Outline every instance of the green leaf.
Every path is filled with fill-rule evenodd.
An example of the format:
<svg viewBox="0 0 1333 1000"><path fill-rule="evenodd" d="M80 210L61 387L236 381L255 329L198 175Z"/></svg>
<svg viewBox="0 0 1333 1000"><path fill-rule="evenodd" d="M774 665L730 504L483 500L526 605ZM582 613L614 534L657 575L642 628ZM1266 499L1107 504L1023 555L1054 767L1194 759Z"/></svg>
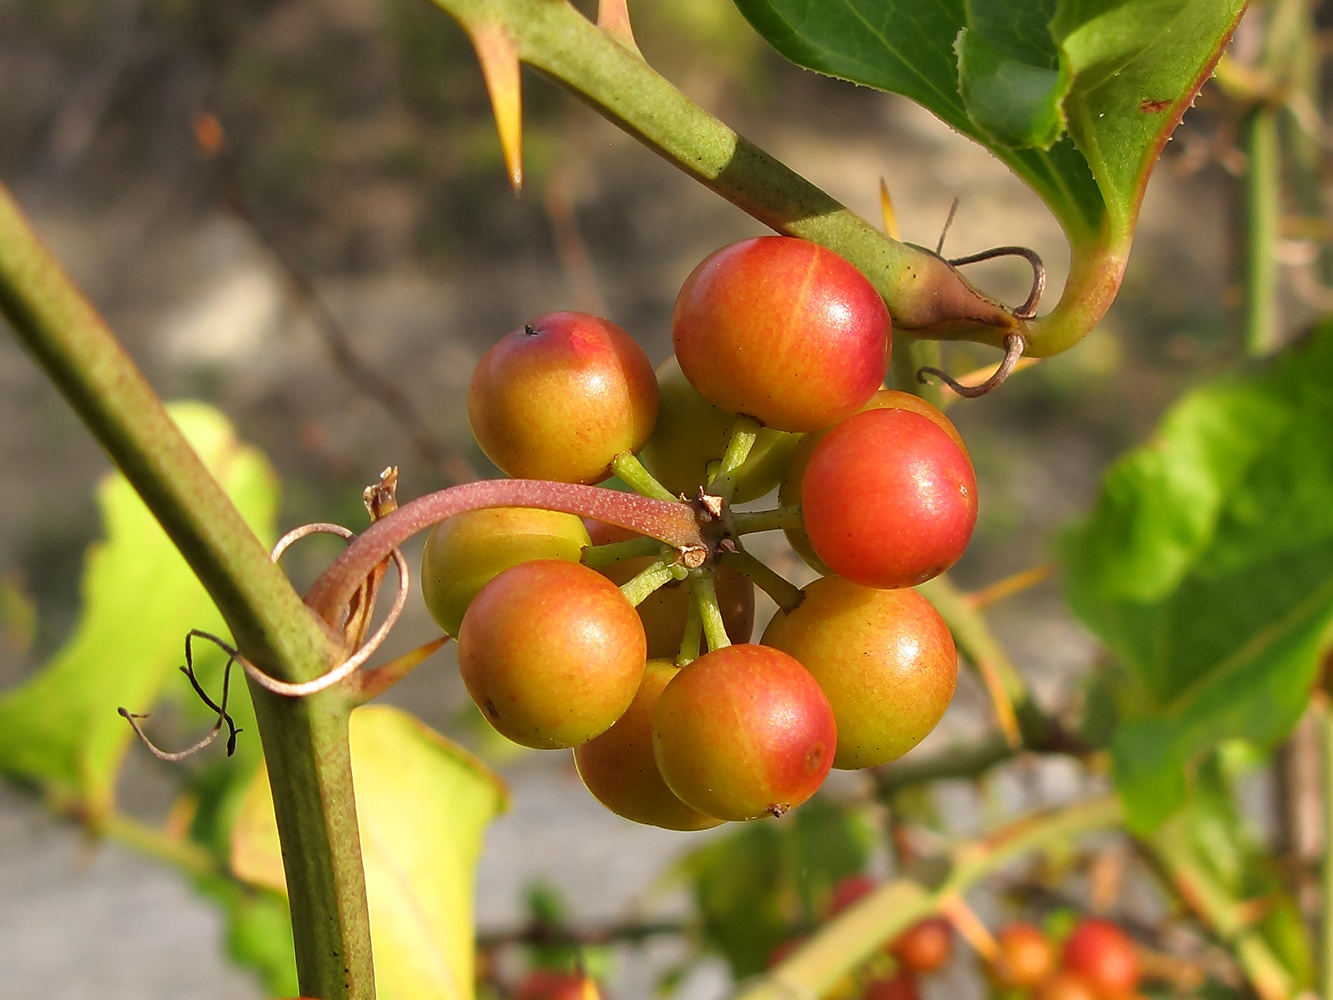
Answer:
<svg viewBox="0 0 1333 1000"><path fill-rule="evenodd" d="M1333 623L1333 389L1333 325L1324 324L1303 348L1249 380L1227 379L1191 392L1165 417L1153 441L1126 456L1107 475L1100 498L1088 519L1065 536L1063 547L1069 596L1076 614L1116 653L1131 677L1138 695L1121 706L1123 720L1111 743L1117 783L1135 828L1146 831L1162 821L1186 797L1190 766L1203 751L1235 736L1264 748L1285 736L1304 709Z"/></svg>
<svg viewBox="0 0 1333 1000"><path fill-rule="evenodd" d="M466 1000L473 995L473 882L485 827L506 804L508 794L501 780L475 758L406 713L388 706L367 706L351 716L350 743L375 958L376 988L380 1000ZM232 870L242 881L285 892L281 853L266 772L257 772L232 834Z"/></svg>
<svg viewBox="0 0 1333 1000"><path fill-rule="evenodd" d="M833 884L842 877L863 870L875 835L864 813L816 798L780 821L763 821L742 826L732 835L711 842L687 856L678 869L690 884L701 917L704 942L727 959L737 979L762 972L773 949L800 928L811 928L821 915Z"/></svg>
<svg viewBox="0 0 1333 1000"><path fill-rule="evenodd" d="M76 809L93 824L112 810L116 777L133 735L117 707L143 712L155 703L168 683L176 684L175 695L195 697L176 670L183 662L182 640L191 627L225 635L225 626L207 594L145 506L121 475L110 475L96 491L105 526L105 540L90 548L82 580L83 613L69 640L41 671L0 698L0 771L35 781L60 807ZM240 444L223 414L200 403L178 403L171 408L172 416L256 533L265 540L273 537L278 490L272 471L260 452ZM223 656L206 642L194 643L201 677L216 693ZM235 683L230 709L253 736L244 753L258 754L245 684ZM202 704L187 714L195 721L209 717Z"/></svg>
<svg viewBox="0 0 1333 1000"><path fill-rule="evenodd" d="M996 146L1050 148L1066 130L1062 103L1073 81L1068 59L1055 45L1046 27L1054 14L1055 0L1033 1L1013 9L1007 0L969 0L966 13L969 26L960 31L956 43L960 95L971 121Z"/></svg>
<svg viewBox="0 0 1333 1000"><path fill-rule="evenodd" d="M951 126L985 145L1032 186L1060 219L1076 248L1105 239L1104 225L1122 237L1132 229L1146 177L1168 135L1202 83L1244 6L1243 0L735 0L745 17L783 55L806 68L906 96L926 107Z"/></svg>

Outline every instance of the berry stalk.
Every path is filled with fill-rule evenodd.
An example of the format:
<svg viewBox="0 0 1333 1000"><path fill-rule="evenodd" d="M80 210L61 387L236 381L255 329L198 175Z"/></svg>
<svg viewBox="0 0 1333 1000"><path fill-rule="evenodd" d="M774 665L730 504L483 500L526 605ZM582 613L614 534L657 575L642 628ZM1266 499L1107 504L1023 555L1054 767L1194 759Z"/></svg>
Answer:
<svg viewBox="0 0 1333 1000"><path fill-rule="evenodd" d="M669 502L598 487L538 480L502 479L470 482L416 498L373 524L347 547L307 592L306 602L324 622L335 623L356 588L374 566L411 536L451 516L467 511L503 507L531 507L563 512L597 520L655 538L676 548L702 549L705 545L692 508L677 501Z"/></svg>

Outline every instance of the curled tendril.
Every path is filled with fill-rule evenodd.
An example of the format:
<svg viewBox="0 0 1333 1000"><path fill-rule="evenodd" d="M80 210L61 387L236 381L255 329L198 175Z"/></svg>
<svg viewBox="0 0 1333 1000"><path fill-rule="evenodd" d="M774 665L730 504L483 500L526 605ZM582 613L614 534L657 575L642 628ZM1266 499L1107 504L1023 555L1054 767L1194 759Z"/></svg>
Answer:
<svg viewBox="0 0 1333 1000"><path fill-rule="evenodd" d="M209 708L218 713L218 719L208 734L186 749L174 753L160 750L144 733L137 720L149 717L146 713L132 713L123 707L118 708L118 713L127 720L140 740L155 757L168 762L178 762L206 748L216 740L224 724L228 726L227 756L234 755L237 736L242 730L236 726L226 707L229 697L231 668L238 658L238 651L216 635L193 628L187 635L185 641L185 654L186 664L180 668L190 682L196 693ZM192 640L196 637L210 641L229 655L224 669L222 693L220 703L215 703L201 686L194 671L192 648Z"/></svg>
<svg viewBox="0 0 1333 1000"><path fill-rule="evenodd" d="M975 386L964 385L940 369L932 367L922 367L917 374L918 381L925 384L928 376L935 376L958 395L967 398L975 398L985 395L1003 383L1014 370L1025 349L1026 342L1021 333L1011 332L1004 339L1005 356L995 372L983 382Z"/></svg>
<svg viewBox="0 0 1333 1000"><path fill-rule="evenodd" d="M262 687L274 693L290 697L308 696L333 686L352 674L374 654L397 621L406 603L410 586L410 575L406 559L397 547L390 552L398 572L399 585L394 601L384 622L353 654L321 676L305 682L293 683L282 681L264 672L243 657L237 656L237 660L250 678ZM283 536L274 547L270 558L276 562L291 544L312 534L319 533L335 534L345 539L352 539L355 533L340 525L329 523L312 523L294 529Z"/></svg>
<svg viewBox="0 0 1333 1000"><path fill-rule="evenodd" d="M1011 313L1016 319L1027 320L1035 318L1038 305L1046 286L1046 269L1040 256L1030 248L1019 246L1001 246L963 257L947 260L951 266L958 267L1006 256L1018 256L1027 261L1033 270L1033 282L1028 296L1024 303Z"/></svg>
<svg viewBox="0 0 1333 1000"><path fill-rule="evenodd" d="M237 662L258 685L277 694L294 697L310 695L339 683L358 669L377 649L397 621L406 603L410 577L406 560L399 549L394 548L391 554L398 572L399 589L387 617L376 632L348 658L319 677L303 683L288 683L268 675L239 654L238 650L216 635L197 629L190 630L185 639L185 665L181 669L202 701L219 716L208 734L189 747L179 752L162 751L147 737L138 721L148 717L148 713L133 713L124 707L118 708L118 713L127 720L138 738L155 757L168 762L178 762L206 748L217 739L224 724L228 727L227 756L234 755L239 729L227 711L232 667ZM224 669L221 702L214 702L200 684L194 671L192 641L196 637L210 641L229 655ZM294 529L283 536L273 548L270 557L275 562L295 542L312 534L328 532L349 540L355 533L340 525L329 523L312 523Z"/></svg>

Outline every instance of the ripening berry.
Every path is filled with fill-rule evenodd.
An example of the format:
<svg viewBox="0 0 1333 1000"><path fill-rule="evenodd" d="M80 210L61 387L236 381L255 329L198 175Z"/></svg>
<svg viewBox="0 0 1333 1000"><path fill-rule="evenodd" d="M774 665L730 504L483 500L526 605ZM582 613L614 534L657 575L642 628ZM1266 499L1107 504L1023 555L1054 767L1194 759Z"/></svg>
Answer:
<svg viewBox="0 0 1333 1000"><path fill-rule="evenodd" d="M657 412L657 381L645 352L624 330L609 321L582 313L560 312L541 316L501 339L479 361L468 392L468 415L473 434L488 458L511 477L595 484L611 475L611 463L620 452L638 452L652 430Z"/></svg>
<svg viewBox="0 0 1333 1000"><path fill-rule="evenodd" d="M860 412L829 431L810 456L801 485L803 515L811 546L822 561L836 574L868 587L897 588L918 585L948 569L960 558L970 539L977 517L977 485L969 459L945 431L923 415L900 409L876 409Z"/></svg>
<svg viewBox="0 0 1333 1000"><path fill-rule="evenodd" d="M913 589L883 590L863 587L835 575L814 581L804 589L805 599L791 611L778 611L766 629L762 641L794 656L811 672L830 701L838 725L838 750L833 766L844 770L871 767L893 761L917 745L939 723L952 699L957 679L957 654L950 630L932 604Z"/></svg>
<svg viewBox="0 0 1333 1000"><path fill-rule="evenodd" d="M471 697L494 728L509 739L526 746L547 749L576 746L608 730L630 706L644 672L647 642L635 608L613 583L584 565L556 560L539 560L519 564L499 574L481 589L464 615L458 642L459 669Z"/></svg>
<svg viewBox="0 0 1333 1000"><path fill-rule="evenodd" d="M712 651L688 664L663 690L654 715L653 740L655 758L664 780L676 795L702 813L728 820L743 820L781 814L807 800L824 781L836 751L836 724L828 702L812 676L800 663L779 650L752 644L739 644Z"/></svg>
<svg viewBox="0 0 1333 1000"><path fill-rule="evenodd" d="M804 432L827 428L857 411L883 383L890 359L891 321L883 300L862 274L848 262L823 246L792 237L768 236L743 241L714 252L694 269L680 290L673 316L673 342L681 370L703 397L727 413L745 414L776 430Z"/></svg>
<svg viewBox="0 0 1333 1000"><path fill-rule="evenodd" d="M663 690L680 670L669 660L654 659L648 661L638 692L627 711L608 731L574 749L574 759L585 786L609 810L635 822L675 830L701 830L718 825L721 821L687 806L668 788L659 771L653 754L652 737L652 716Z"/></svg>

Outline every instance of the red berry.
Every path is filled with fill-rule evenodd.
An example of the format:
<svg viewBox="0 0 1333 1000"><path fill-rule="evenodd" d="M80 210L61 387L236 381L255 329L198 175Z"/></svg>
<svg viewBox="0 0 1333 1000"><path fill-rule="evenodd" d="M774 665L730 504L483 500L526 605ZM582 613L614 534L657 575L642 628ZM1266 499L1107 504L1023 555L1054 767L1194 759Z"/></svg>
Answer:
<svg viewBox="0 0 1333 1000"><path fill-rule="evenodd" d="M889 978L877 979L868 984L861 1000L921 1000L919 989L915 977L905 974L900 974Z"/></svg>
<svg viewBox="0 0 1333 1000"><path fill-rule="evenodd" d="M583 565L556 560L540 560L519 564L497 575L476 595L463 618L458 645L459 670L471 697L498 732L517 743L536 748L572 747L605 732L629 707L639 687L646 661L646 639L636 611L614 583Z"/></svg>
<svg viewBox="0 0 1333 1000"><path fill-rule="evenodd" d="M816 244L790 237L770 236L744 241L721 249L704 260L686 280L677 299L673 319L673 341L681 370L703 397L727 412L750 415L769 427L789 431L809 431L828 427L854 413L881 385L889 365L891 322L883 300L860 272L836 254Z"/></svg>
<svg viewBox="0 0 1333 1000"><path fill-rule="evenodd" d="M1040 929L1028 923L1016 922L1006 926L997 934L998 951L991 970L992 977L1001 989L1031 989L1039 985L1054 973L1057 961L1057 953L1053 944Z"/></svg>
<svg viewBox="0 0 1333 1000"><path fill-rule="evenodd" d="M963 440L956 427L943 412L919 396L891 389L880 389L861 409L898 409L917 413L935 423L951 438L971 464L970 456ZM779 506L799 505L801 498L801 482L811 454L827 432L820 431L804 435L793 451L783 476L779 491ZM830 572L814 552L804 527L784 529L787 539L797 553L811 566L823 574Z"/></svg>
<svg viewBox="0 0 1333 1000"><path fill-rule="evenodd" d="M934 972L943 966L950 956L952 945L952 927L945 918L933 917L919 922L898 937L891 945L890 950L907 973L918 974Z"/></svg>
<svg viewBox="0 0 1333 1000"><path fill-rule="evenodd" d="M1120 927L1109 921L1093 918L1081 920L1065 943L1063 957L1063 966L1065 970L1080 977L1100 1000L1117 1000L1135 992L1139 984L1140 968L1137 949L1133 942Z"/></svg>
<svg viewBox="0 0 1333 1000"><path fill-rule="evenodd" d="M624 330L609 321L582 313L560 312L539 316L524 327L505 336L484 355L474 372L468 396L469 421L478 443L489 458L509 476L595 484L610 475L610 464L619 453L639 451L653 427L657 411L657 385L652 366L643 350Z"/></svg>
<svg viewBox="0 0 1333 1000"><path fill-rule="evenodd" d="M593 979L584 974L545 969L539 969L531 972L522 980L513 993L512 1000L598 1000L599 994Z"/></svg>
<svg viewBox="0 0 1333 1000"><path fill-rule="evenodd" d="M837 574L868 587L895 588L917 585L948 569L964 553L977 517L976 483L969 459L937 424L917 413L896 409L875 409L858 413L829 431L812 453L802 481L801 495L806 529L816 554Z"/></svg>
<svg viewBox="0 0 1333 1000"><path fill-rule="evenodd" d="M788 654L762 645L739 644L712 651L689 664L667 685L659 700L653 723L654 754L664 780L678 797L701 812L724 819L742 820L781 814L807 800L820 787L830 768L836 749L836 724L826 698L809 672Z"/></svg>
<svg viewBox="0 0 1333 1000"><path fill-rule="evenodd" d="M843 769L873 767L894 760L918 744L939 722L952 699L957 677L957 652L948 627L930 602L912 589L882 590L867 588L833 575L807 585L804 599L794 610L776 614L763 634L763 642L790 653L810 671L830 701L838 725L838 750L833 766Z"/></svg>
<svg viewBox="0 0 1333 1000"><path fill-rule="evenodd" d="M680 670L672 662L658 659L648 661L638 692L627 711L607 732L573 749L574 759L585 786L609 810L635 822L676 830L700 830L718 825L721 821L687 806L665 785L655 761L652 743L652 717L662 691Z"/></svg>

